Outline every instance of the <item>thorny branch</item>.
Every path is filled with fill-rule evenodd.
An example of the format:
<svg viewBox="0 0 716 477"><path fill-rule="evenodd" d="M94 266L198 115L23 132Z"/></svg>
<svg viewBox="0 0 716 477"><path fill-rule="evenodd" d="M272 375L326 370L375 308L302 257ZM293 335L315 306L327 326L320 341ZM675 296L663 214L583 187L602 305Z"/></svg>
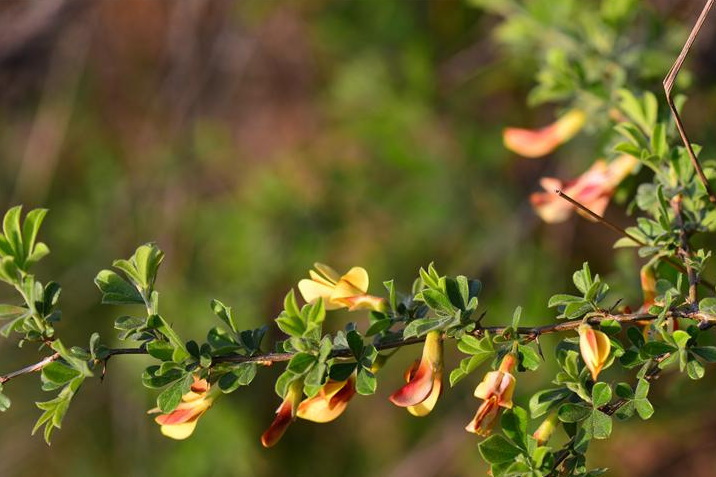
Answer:
<svg viewBox="0 0 716 477"><path fill-rule="evenodd" d="M289 352L281 353L272 352L250 356L236 354L217 357L213 359L212 366L222 363L256 363L267 367L274 363L290 361L294 354ZM546 334L575 330L584 322L583 318L553 324L534 327L519 327L513 330L516 334L523 336L525 343L533 341ZM612 320L625 324L656 320L659 316L646 313L613 314L606 312L594 313L587 318L587 322L594 325L606 320ZM59 353L55 353L38 362L13 372L0 376L0 385L18 376L40 371L46 366L52 362L60 359ZM686 318L698 320L702 325L709 326L716 324L716 316L699 312L682 312L674 309L668 316L676 318ZM398 348L423 342L426 337L412 337L404 339L379 343L375 346L378 351ZM108 350L105 362L113 356L122 355L138 355L149 354L145 348L117 348ZM487 333L494 334L501 334L508 330L507 326L478 326L470 333L475 336L482 337ZM348 358L352 356L350 349L340 349L332 351L331 358Z"/></svg>

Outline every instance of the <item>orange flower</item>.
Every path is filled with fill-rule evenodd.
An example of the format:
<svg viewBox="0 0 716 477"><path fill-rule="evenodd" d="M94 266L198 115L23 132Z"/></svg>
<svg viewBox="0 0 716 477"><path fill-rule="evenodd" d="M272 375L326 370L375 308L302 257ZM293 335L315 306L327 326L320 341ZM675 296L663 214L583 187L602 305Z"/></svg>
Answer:
<svg viewBox="0 0 716 477"><path fill-rule="evenodd" d="M610 354L611 344L607 335L601 331L595 330L590 326L586 324L581 324L578 329L580 349L582 358L590 372L594 381L596 381L599 374L607 360Z"/></svg>
<svg viewBox="0 0 716 477"><path fill-rule="evenodd" d="M182 396L182 401L174 410L169 413L160 415L155 418L155 422L159 423L161 433L166 436L174 439L181 440L188 438L193 432L197 424L198 419L212 406L214 398L209 393L209 385L207 381L194 376L194 383L190 386L190 391ZM159 413L159 408L155 408L147 412L152 413Z"/></svg>
<svg viewBox="0 0 716 477"><path fill-rule="evenodd" d="M484 400L473 419L465 428L469 432L484 436L489 435L495 420L501 408L511 409L513 405L512 400L516 381L512 373L517 363L517 356L509 352L503 359L498 370L489 372L485 376L482 382L476 387L474 396Z"/></svg>
<svg viewBox="0 0 716 477"><path fill-rule="evenodd" d="M530 202L537 213L546 223L558 223L567 220L575 207L556 194L555 190L561 190L567 195L599 215L603 214L618 184L631 173L638 163L637 159L628 155L623 155L608 164L603 160L598 160L584 173L575 180L566 183L554 178L546 177L541 179L540 184L547 192L541 192L533 193L530 197Z"/></svg>
<svg viewBox="0 0 716 477"><path fill-rule="evenodd" d="M327 265L318 263L314 264L316 271L309 270L310 279L303 279L299 282L298 287L304 299L309 303L314 303L321 297L324 301L326 310L333 310L341 308L347 308L351 311L362 309L369 309L379 311L384 311L386 306L385 300L379 297L372 296L367 294L369 278L365 269L361 267L353 267L345 274L341 276L337 272Z"/></svg>
<svg viewBox="0 0 716 477"><path fill-rule="evenodd" d="M340 416L346 408L349 401L356 394L355 385L355 372L347 380L341 381L328 380L322 387L318 394L314 397L303 400L298 407L297 413L297 417L307 420L320 423L330 422Z"/></svg>
<svg viewBox="0 0 716 477"><path fill-rule="evenodd" d="M432 331L427 334L421 360L414 363L406 372L405 376L407 384L391 395L389 399L394 404L401 407L406 407L409 412L416 416L425 416L433 409L442 390L443 352L442 332L438 331Z"/></svg>
<svg viewBox="0 0 716 477"><path fill-rule="evenodd" d="M524 157L537 158L550 153L560 145L574 137L582 128L586 121L586 114L581 110L573 109L547 127L535 130L516 128L506 128L503 132L503 141L506 148Z"/></svg>
<svg viewBox="0 0 716 477"><path fill-rule="evenodd" d="M289 386L287 394L282 403L277 410L275 418L267 430L262 434L261 439L262 445L267 448L275 445L281 438L290 424L295 420L298 406L301 401L303 384L302 380L295 380Z"/></svg>
<svg viewBox="0 0 716 477"><path fill-rule="evenodd" d="M640 269L640 278L643 295L643 303L639 310L640 312L647 313L650 307L655 304L656 292L656 277L653 267L646 265Z"/></svg>

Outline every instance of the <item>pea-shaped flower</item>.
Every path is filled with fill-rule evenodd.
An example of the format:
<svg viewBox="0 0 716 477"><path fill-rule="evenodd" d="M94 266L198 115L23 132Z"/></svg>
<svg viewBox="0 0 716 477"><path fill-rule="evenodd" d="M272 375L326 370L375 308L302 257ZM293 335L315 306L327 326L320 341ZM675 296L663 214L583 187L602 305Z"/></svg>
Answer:
<svg viewBox="0 0 716 477"><path fill-rule="evenodd" d="M347 308L351 311L362 309L369 309L377 311L385 311L386 301L382 298L368 295L369 278L365 269L361 267L352 267L345 275L340 275L330 267L324 264L314 263L315 270L309 270L310 279L302 279L298 284L298 288L306 302L315 303L319 298L323 299L326 310L333 310L341 308Z"/></svg>
<svg viewBox="0 0 716 477"><path fill-rule="evenodd" d="M582 358L590 372L594 381L596 381L599 374L609 357L611 346L610 340L606 334L593 328L586 324L581 324L578 329L580 350Z"/></svg>
<svg viewBox="0 0 716 477"><path fill-rule="evenodd" d="M302 380L295 380L289 386L288 391L282 403L276 411L276 416L270 426L261 436L261 442L264 447L273 447L281 438L290 424L295 420L298 407L301 401L302 395L303 384Z"/></svg>
<svg viewBox="0 0 716 477"><path fill-rule="evenodd" d="M469 432L484 436L489 435L501 408L511 409L513 405L512 399L516 381L512 373L517 363L517 356L509 352L503 359L498 370L489 372L485 376L475 389L474 396L484 400L473 419L465 428Z"/></svg>
<svg viewBox="0 0 716 477"><path fill-rule="evenodd" d="M165 414L161 414L154 419L159 424L161 433L166 436L174 439L181 440L188 438L193 432L197 424L198 420L213 404L214 398L211 394L208 382L195 376L189 392L183 395L181 402L173 411ZM152 413L160 412L157 407L147 412Z"/></svg>
<svg viewBox="0 0 716 477"><path fill-rule="evenodd" d="M350 399L356 394L355 383L355 372L347 380L341 381L330 380L324 384L319 392L315 397L306 399L299 404L297 412L297 417L307 420L320 423L330 422L340 416L346 408Z"/></svg>
<svg viewBox="0 0 716 477"><path fill-rule="evenodd" d="M426 337L421 360L414 363L407 371L405 375L407 384L391 395L389 399L397 406L406 407L409 412L416 416L425 416L433 409L441 393L442 387L443 355L443 340L441 331L430 331Z"/></svg>
<svg viewBox="0 0 716 477"><path fill-rule="evenodd" d="M503 133L503 141L506 148L524 157L537 158L550 153L560 145L568 141L580 131L586 122L586 115L582 110L575 109L568 112L550 125L539 129L506 128Z"/></svg>

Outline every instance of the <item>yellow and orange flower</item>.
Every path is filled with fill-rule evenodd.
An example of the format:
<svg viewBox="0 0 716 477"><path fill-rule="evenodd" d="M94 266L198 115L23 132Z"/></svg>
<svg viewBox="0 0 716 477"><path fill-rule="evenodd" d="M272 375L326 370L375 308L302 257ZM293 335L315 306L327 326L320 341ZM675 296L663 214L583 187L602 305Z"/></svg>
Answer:
<svg viewBox="0 0 716 477"><path fill-rule="evenodd" d="M197 424L199 418L212 406L214 399L210 392L210 387L207 381L194 376L194 381L190 388L190 391L182 396L182 402L171 412L157 416L154 420L161 426L160 430L162 434L173 439L182 440L188 438L193 432ZM152 413L160 412L157 407L147 412Z"/></svg>
<svg viewBox="0 0 716 477"><path fill-rule="evenodd" d="M643 303L638 312L648 313L650 307L655 304L656 292L656 278L654 268L648 265L644 265L640 271L640 278L643 295Z"/></svg>
<svg viewBox="0 0 716 477"><path fill-rule="evenodd" d="M550 125L536 130L517 128L506 128L503 132L503 141L506 148L522 156L530 158L537 158L548 154L559 146L574 137L583 127L586 121L586 114L581 110L573 109Z"/></svg>
<svg viewBox="0 0 716 477"><path fill-rule="evenodd" d="M473 419L465 428L469 432L484 436L489 435L501 408L511 409L513 405L512 401L516 380L512 373L518 362L517 356L509 352L503 359L498 370L489 372L485 376L483 380L476 388L474 393L475 397L484 400Z"/></svg>
<svg viewBox="0 0 716 477"><path fill-rule="evenodd" d="M567 220L575 207L554 192L560 190L573 199L599 215L603 214L617 186L632 172L639 162L635 157L628 155L622 155L608 164L603 160L598 160L584 173L575 180L564 183L558 179L547 177L540 179L540 185L548 192L541 192L533 193L530 197L530 202L537 213L546 223L558 223Z"/></svg>
<svg viewBox="0 0 716 477"><path fill-rule="evenodd" d="M309 303L315 303L319 298L323 299L326 310L333 310L346 307L351 311L362 309L368 309L378 311L385 311L386 303L383 298L368 295L369 278L365 269L361 267L354 267L342 276L330 267L316 262L314 266L316 270L309 270L310 279L303 279L298 283L298 287L305 301Z"/></svg>
<svg viewBox="0 0 716 477"><path fill-rule="evenodd" d="M276 411L276 416L267 430L262 434L261 439L262 445L267 448L275 445L281 438L290 424L296 419L297 410L302 398L303 392L303 383L301 379L293 381L289 386L287 393L282 403Z"/></svg>
<svg viewBox="0 0 716 477"><path fill-rule="evenodd" d="M611 348L611 343L607 335L601 331L595 330L588 324L581 324L578 329L580 350L582 358L590 372L594 381L596 381L599 374L608 360Z"/></svg>
<svg viewBox="0 0 716 477"><path fill-rule="evenodd" d="M407 384L391 395L389 399L393 403L398 406L407 408L410 413L416 416L425 416L433 409L441 393L442 387L443 357L443 340L441 331L432 331L427 334L421 360L414 363L406 372L405 376Z"/></svg>
<svg viewBox="0 0 716 477"><path fill-rule="evenodd" d="M341 381L328 380L321 388L319 392L315 397L306 399L299 404L297 412L297 417L303 419L319 423L331 422L343 413L352 397L356 394L355 383L356 378L354 372L347 380Z"/></svg>

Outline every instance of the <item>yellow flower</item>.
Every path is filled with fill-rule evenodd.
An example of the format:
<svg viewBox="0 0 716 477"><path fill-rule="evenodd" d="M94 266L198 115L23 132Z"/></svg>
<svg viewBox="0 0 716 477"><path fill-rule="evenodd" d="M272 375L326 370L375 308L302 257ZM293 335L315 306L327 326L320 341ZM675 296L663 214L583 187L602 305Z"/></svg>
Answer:
<svg viewBox="0 0 716 477"><path fill-rule="evenodd" d="M295 420L298 406L301 401L303 384L302 380L295 380L289 386L286 396L276 412L276 416L270 426L261 436L261 441L263 446L268 448L274 446L281 438L290 424Z"/></svg>
<svg viewBox="0 0 716 477"><path fill-rule="evenodd" d="M369 278L365 269L361 267L353 267L345 274L341 276L337 272L327 265L317 263L313 265L316 270L309 270L310 279L302 279L298 284L299 291L307 303L315 303L319 298L323 299L326 310L333 310L341 308L347 308L351 311L362 309L369 309L377 311L385 311L386 303L384 299L367 294Z"/></svg>
<svg viewBox="0 0 716 477"><path fill-rule="evenodd" d="M506 128L503 133L503 141L506 148L524 157L537 158L548 154L560 145L574 137L582 128L586 121L586 114L581 110L573 109L550 125L543 128L534 130L518 128Z"/></svg>
<svg viewBox="0 0 716 477"><path fill-rule="evenodd" d="M427 334L421 360L414 363L407 371L405 375L407 384L390 396L389 400L399 407L406 407L409 412L416 416L425 416L433 409L441 393L442 387L443 355L443 346L442 333L438 331L432 331Z"/></svg>
<svg viewBox="0 0 716 477"><path fill-rule="evenodd" d="M538 446L541 446L547 443L556 428L558 421L558 417L556 412L552 412L540 425L537 429L533 434Z"/></svg>
<svg viewBox="0 0 716 477"><path fill-rule="evenodd" d="M330 422L340 416L346 408L349 401L356 394L355 385L355 372L347 380L341 381L328 380L322 387L318 394L314 397L303 400L298 407L297 413L297 417L307 420L320 423Z"/></svg>
<svg viewBox="0 0 716 477"><path fill-rule="evenodd" d="M484 400L473 419L466 427L467 431L483 436L489 435L501 408L511 409L513 405L512 399L516 381L512 373L517 363L517 357L510 352L503 359L498 370L487 373L480 384L476 387L474 396Z"/></svg>
<svg viewBox="0 0 716 477"><path fill-rule="evenodd" d="M611 344L607 335L601 331L595 330L590 326L586 324L582 324L578 329L580 349L582 358L590 372L594 381L596 381L599 374L607 360L610 354Z"/></svg>
<svg viewBox="0 0 716 477"><path fill-rule="evenodd" d="M209 385L207 381L194 376L194 382L191 386L190 391L182 396L182 401L172 412L156 416L155 421L161 426L160 430L162 434L173 439L182 440L188 438L193 432L197 424L199 418L212 406L214 399L209 392ZM147 412L152 413L159 413L159 408L155 408Z"/></svg>

